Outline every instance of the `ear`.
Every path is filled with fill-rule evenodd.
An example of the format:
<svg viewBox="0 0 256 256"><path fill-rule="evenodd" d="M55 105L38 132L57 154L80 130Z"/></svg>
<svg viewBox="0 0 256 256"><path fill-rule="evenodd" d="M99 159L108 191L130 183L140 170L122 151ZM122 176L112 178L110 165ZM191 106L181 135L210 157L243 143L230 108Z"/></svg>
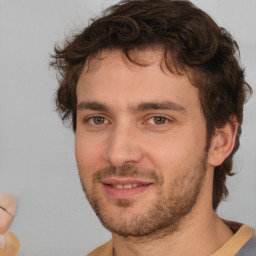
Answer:
<svg viewBox="0 0 256 256"><path fill-rule="evenodd" d="M217 129L215 133L212 138L211 143L209 150L208 157L208 164L215 167L221 165L225 159L229 156L233 149L235 144L237 132L238 124L237 120L235 116L232 116L229 121L225 124L223 128Z"/></svg>

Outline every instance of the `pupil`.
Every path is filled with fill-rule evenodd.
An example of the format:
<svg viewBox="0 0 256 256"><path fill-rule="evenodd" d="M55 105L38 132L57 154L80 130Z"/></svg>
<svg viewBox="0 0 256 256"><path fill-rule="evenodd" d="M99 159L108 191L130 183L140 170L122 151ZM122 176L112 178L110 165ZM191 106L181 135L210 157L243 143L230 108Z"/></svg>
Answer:
<svg viewBox="0 0 256 256"><path fill-rule="evenodd" d="M156 124L164 124L166 119L163 117L155 117L154 120Z"/></svg>
<svg viewBox="0 0 256 256"><path fill-rule="evenodd" d="M104 123L104 119L101 117L95 117L94 119L94 123L99 124L100 124Z"/></svg>

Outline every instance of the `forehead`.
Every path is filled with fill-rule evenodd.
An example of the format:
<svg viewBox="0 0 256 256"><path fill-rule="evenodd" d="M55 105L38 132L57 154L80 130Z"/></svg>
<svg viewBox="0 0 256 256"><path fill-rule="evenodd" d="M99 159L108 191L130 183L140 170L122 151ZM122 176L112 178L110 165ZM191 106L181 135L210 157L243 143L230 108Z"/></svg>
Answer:
<svg viewBox="0 0 256 256"><path fill-rule="evenodd" d="M85 63L84 71L89 73L97 71L101 66L101 65L105 66L110 65L115 63L113 62L119 61L125 63L129 68L133 69L133 68L137 69L141 66L142 67L149 66L155 63L159 63L163 60L164 50L160 47L155 47L149 48L148 46L147 48L137 49L133 49L126 53L121 49L104 49L98 52L94 55L89 57Z"/></svg>
<svg viewBox="0 0 256 256"><path fill-rule="evenodd" d="M121 50L107 50L103 51L95 58L91 58L85 65L78 82L77 89L77 97L78 103L83 100L97 100L111 104L120 103L120 107L124 103L136 103L152 101L154 102L171 100L178 103L183 101L187 105L195 105L199 103L198 91L190 82L187 74L179 75L170 72L164 64L163 59L164 50L158 49L146 49L142 51L135 50L128 55L137 63L132 62Z"/></svg>

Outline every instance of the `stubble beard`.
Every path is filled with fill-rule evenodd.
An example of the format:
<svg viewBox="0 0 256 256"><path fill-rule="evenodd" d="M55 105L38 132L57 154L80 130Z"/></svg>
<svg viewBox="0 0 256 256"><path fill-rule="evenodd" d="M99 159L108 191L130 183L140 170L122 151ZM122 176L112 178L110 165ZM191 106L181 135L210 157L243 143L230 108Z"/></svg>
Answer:
<svg viewBox="0 0 256 256"><path fill-rule="evenodd" d="M119 168L112 167L112 166L99 170L94 174L92 188L88 192L81 176L80 177L82 186L88 200L96 214L105 228L114 233L132 240L133 238L143 240L143 238L147 240L149 239L160 238L178 231L185 217L191 212L197 201L205 177L206 169L207 154L204 152L194 167L188 170L175 170L181 174L176 176L173 180L169 182L169 191L164 192L162 187L164 180L162 176L151 170L145 170L139 169L135 166L125 165ZM104 209L104 203L102 198L98 197L96 187L98 182L104 178L112 176L121 177L146 177L154 180L154 186L157 186L157 192L156 199L148 204L149 206L144 213L134 213L128 220L124 214L134 205L135 201L130 199L116 199L115 204L120 210L120 222L108 213L108 209Z"/></svg>

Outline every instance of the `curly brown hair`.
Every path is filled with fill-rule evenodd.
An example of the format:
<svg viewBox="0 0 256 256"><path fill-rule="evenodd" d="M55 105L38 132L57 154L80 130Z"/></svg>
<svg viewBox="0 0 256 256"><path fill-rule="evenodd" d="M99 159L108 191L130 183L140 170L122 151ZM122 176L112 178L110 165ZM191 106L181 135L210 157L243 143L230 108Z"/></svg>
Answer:
<svg viewBox="0 0 256 256"><path fill-rule="evenodd" d="M244 79L244 71L239 62L239 47L230 34L223 28L218 26L209 15L186 0L125 0L105 10L100 18L92 20L88 26L80 33L66 40L64 47L56 46L51 65L59 71L59 86L56 96L56 106L63 121L71 118L74 131L76 130L76 109L77 105L76 92L77 83L85 63L105 49L121 49L131 62L137 62L128 54L135 49L141 50L154 46L160 46L164 51L163 60L167 68L172 72L178 74L187 73L187 69L192 70L191 82L199 91L201 105L206 119L207 137L207 145L209 146L212 137L216 129L223 127L227 122L231 122L231 116L236 117L238 124L238 131L233 151L223 163L215 168L213 190L213 208L216 209L220 202L229 194L225 183L227 175L232 175L232 158L239 146L239 138L241 134L241 126L243 118L243 107L248 95L252 93L252 89Z"/></svg>

